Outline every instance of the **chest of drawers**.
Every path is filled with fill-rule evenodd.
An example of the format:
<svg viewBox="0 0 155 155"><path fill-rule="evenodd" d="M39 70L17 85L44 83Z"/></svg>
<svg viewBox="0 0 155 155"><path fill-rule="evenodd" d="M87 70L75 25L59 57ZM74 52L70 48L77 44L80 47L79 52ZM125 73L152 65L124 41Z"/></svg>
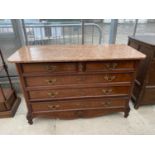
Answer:
<svg viewBox="0 0 155 155"><path fill-rule="evenodd" d="M126 117L128 116L130 108L129 107L129 101L137 66L140 60L146 57L142 54L130 47L125 45L109 45L105 46L85 45L62 45L58 46L54 45L50 45L46 46L28 46L20 49L7 60L15 63L19 74L21 83L26 101L28 110L27 118L29 123L32 124L32 119L35 117L47 117L65 119L71 119L80 117L82 118L99 116L110 113L117 112L124 112Z"/></svg>
<svg viewBox="0 0 155 155"><path fill-rule="evenodd" d="M155 36L152 36L145 35L141 36L134 36L136 37L130 36L129 38L128 45L138 50L142 53L146 55L146 59L142 60L138 68L138 70L136 78L132 95L132 99L136 109L140 106L143 105L155 104Z"/></svg>

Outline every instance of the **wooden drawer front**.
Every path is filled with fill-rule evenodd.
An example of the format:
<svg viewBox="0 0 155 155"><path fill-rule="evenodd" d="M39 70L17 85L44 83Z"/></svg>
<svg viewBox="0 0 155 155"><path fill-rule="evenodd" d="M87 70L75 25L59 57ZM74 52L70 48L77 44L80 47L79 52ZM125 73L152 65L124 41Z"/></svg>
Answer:
<svg viewBox="0 0 155 155"><path fill-rule="evenodd" d="M51 73L66 72L76 72L76 63L32 63L30 64L24 64L22 65L23 69L23 72L26 73L37 73L41 72L42 74L42 72L47 73Z"/></svg>
<svg viewBox="0 0 155 155"><path fill-rule="evenodd" d="M116 112L120 112L124 111L124 107L120 108L104 108L96 109L92 109L84 110L86 109L80 110L76 110L60 111L39 111L33 112L33 115L36 116L43 116L52 118L67 119L83 118L88 118L101 116L112 113Z"/></svg>
<svg viewBox="0 0 155 155"><path fill-rule="evenodd" d="M127 100L125 99L115 98L113 99L109 98L111 99L92 99L80 100L64 101L58 101L44 102L40 102L32 103L32 107L33 111L49 111L64 110L81 109L101 108L105 108L120 107L124 107L127 102Z"/></svg>
<svg viewBox="0 0 155 155"><path fill-rule="evenodd" d="M145 88L144 93L142 99L141 103L142 102L141 104L155 104L155 88Z"/></svg>
<svg viewBox="0 0 155 155"><path fill-rule="evenodd" d="M149 68L148 67L149 72L148 70L147 83L149 85L155 85L155 60L153 61L152 61Z"/></svg>
<svg viewBox="0 0 155 155"><path fill-rule="evenodd" d="M134 68L134 62L132 61L108 61L106 62L88 62L86 65L86 70L89 71L106 71L117 70L115 71L120 70L131 70L129 69L133 70Z"/></svg>
<svg viewBox="0 0 155 155"><path fill-rule="evenodd" d="M139 82L140 80L140 83L143 83L145 78L146 78L147 73L148 75L147 71L151 68L153 67L150 66L149 68L149 64L152 58L153 52L152 54L153 51L149 48L143 45L141 45L139 49L139 51L146 55L146 58L143 60L141 60L138 66L137 70L137 74L136 78Z"/></svg>
<svg viewBox="0 0 155 155"><path fill-rule="evenodd" d="M57 98L57 99L61 98L76 97L78 98L83 96L89 97L100 96L117 95L127 95L129 93L130 87L128 86L111 86L113 87L109 87L93 88L84 88L68 89L58 89L44 90L34 91L30 91L29 94L30 99L53 99Z"/></svg>
<svg viewBox="0 0 155 155"><path fill-rule="evenodd" d="M62 85L81 84L98 83L102 83L119 82L131 82L133 78L133 74L123 73L124 74L114 73L112 74L103 74L93 75L95 74L89 75L79 75L61 76L51 76L33 77L26 77L26 84L28 87L39 86L45 86Z"/></svg>

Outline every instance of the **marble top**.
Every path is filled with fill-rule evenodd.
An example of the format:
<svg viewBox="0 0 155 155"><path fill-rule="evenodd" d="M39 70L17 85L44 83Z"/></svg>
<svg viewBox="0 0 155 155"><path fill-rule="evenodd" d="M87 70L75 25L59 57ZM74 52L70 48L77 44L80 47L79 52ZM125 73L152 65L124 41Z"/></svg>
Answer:
<svg viewBox="0 0 155 155"><path fill-rule="evenodd" d="M145 55L141 53L129 46L125 45L45 45L41 46L25 46L16 51L15 53L11 55L8 59L9 62L18 63L47 62L60 62L79 61L93 61L112 60L123 60L140 59L144 59Z"/></svg>

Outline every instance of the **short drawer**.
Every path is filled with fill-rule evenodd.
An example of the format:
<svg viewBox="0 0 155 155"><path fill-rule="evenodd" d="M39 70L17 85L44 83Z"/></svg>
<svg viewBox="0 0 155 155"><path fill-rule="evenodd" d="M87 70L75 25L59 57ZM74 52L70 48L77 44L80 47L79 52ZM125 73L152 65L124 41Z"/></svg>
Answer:
<svg viewBox="0 0 155 155"><path fill-rule="evenodd" d="M79 75L75 75L59 76L61 75L53 76L47 76L31 77L27 77L25 78L26 84L28 87L39 86L46 86L63 85L81 84L99 83L103 83L120 82L131 82L133 78L133 74L125 73L120 74L118 73L111 73L107 74L99 74Z"/></svg>
<svg viewBox="0 0 155 155"><path fill-rule="evenodd" d="M86 65L86 70L89 71L107 71L111 70L109 71L116 70L114 71L121 70L134 70L134 62L132 61L109 61L105 62L87 62Z"/></svg>
<svg viewBox="0 0 155 155"><path fill-rule="evenodd" d="M130 86L111 86L109 87L97 87L93 88L91 87L85 88L81 88L63 89L57 89L41 90L37 90L29 91L29 95L30 99L38 99L36 100L43 99L53 99L68 98L72 98L89 97L101 96L122 95L127 95L129 94Z"/></svg>
<svg viewBox="0 0 155 155"><path fill-rule="evenodd" d="M62 101L56 101L44 102L40 102L32 103L32 107L33 111L48 111L65 110L82 109L94 109L107 108L111 108L124 107L128 101L127 99L119 98L110 98L106 99L90 99L80 100Z"/></svg>
<svg viewBox="0 0 155 155"><path fill-rule="evenodd" d="M22 69L24 73L52 73L67 72L76 72L76 63L71 63L67 62L69 63L34 63L26 64L22 64Z"/></svg>

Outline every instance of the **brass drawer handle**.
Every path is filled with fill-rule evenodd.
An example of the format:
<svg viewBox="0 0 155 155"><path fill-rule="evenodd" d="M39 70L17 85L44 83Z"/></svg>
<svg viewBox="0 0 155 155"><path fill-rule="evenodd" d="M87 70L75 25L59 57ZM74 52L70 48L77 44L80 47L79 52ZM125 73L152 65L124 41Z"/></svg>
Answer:
<svg viewBox="0 0 155 155"><path fill-rule="evenodd" d="M51 65L47 65L46 67L48 71L55 71L56 70L56 66Z"/></svg>
<svg viewBox="0 0 155 155"><path fill-rule="evenodd" d="M44 80L49 84L54 84L56 81L56 79L50 79L48 80Z"/></svg>
<svg viewBox="0 0 155 155"><path fill-rule="evenodd" d="M103 94L110 94L112 91L112 89L102 89Z"/></svg>
<svg viewBox="0 0 155 155"><path fill-rule="evenodd" d="M110 106L111 104L111 102L109 101L104 102L100 103L105 106Z"/></svg>
<svg viewBox="0 0 155 155"><path fill-rule="evenodd" d="M47 93L49 97L54 97L59 93L57 92L51 92Z"/></svg>
<svg viewBox="0 0 155 155"><path fill-rule="evenodd" d="M114 81L112 80L116 79L116 76L105 75L104 78L106 81Z"/></svg>
<svg viewBox="0 0 155 155"><path fill-rule="evenodd" d="M106 66L107 69L112 70L110 69L115 69L116 68L118 64L116 63L107 63Z"/></svg>
<svg viewBox="0 0 155 155"><path fill-rule="evenodd" d="M49 108L53 110L54 110L60 107L60 105L48 105L48 109Z"/></svg>

